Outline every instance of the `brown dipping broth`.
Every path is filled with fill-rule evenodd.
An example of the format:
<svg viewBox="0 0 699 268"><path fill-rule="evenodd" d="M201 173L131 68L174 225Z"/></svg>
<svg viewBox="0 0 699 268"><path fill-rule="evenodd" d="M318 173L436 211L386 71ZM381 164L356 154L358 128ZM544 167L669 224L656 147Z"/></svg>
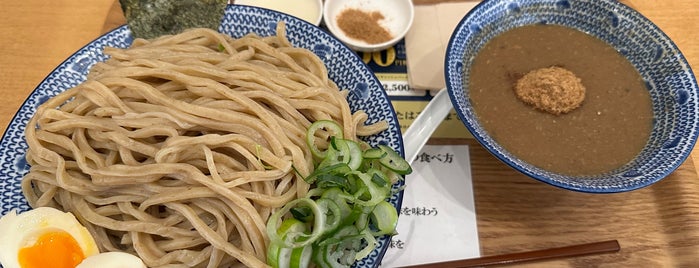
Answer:
<svg viewBox="0 0 699 268"><path fill-rule="evenodd" d="M469 96L475 113L484 129L504 148L512 154L533 165L549 171L570 175L595 175L610 171L627 163L637 156L647 142L652 128L653 111L649 93L642 78L636 69L610 45L592 36L568 27L552 25L531 25L512 29L494 38L485 45L475 57L468 82ZM585 99L580 107L566 114L556 116L537 110L517 99L513 91L514 83L523 75L531 70L552 66L558 66L568 69L577 75L587 89Z"/></svg>

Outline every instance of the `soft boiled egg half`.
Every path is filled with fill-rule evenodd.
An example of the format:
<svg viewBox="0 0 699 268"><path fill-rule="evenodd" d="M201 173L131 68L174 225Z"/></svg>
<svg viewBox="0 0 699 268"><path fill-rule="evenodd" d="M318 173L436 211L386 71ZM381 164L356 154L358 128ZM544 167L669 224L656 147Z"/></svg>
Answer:
<svg viewBox="0 0 699 268"><path fill-rule="evenodd" d="M0 218L0 262L4 268L59 267L75 267L87 257L100 253L96 243L86 228L79 223L73 214L64 212L48 207L40 207L18 215L14 210Z"/></svg>
<svg viewBox="0 0 699 268"><path fill-rule="evenodd" d="M142 268L146 267L140 258L131 254L120 252L110 252L100 253L94 239L85 227L80 224L72 213L62 211L48 207L41 207L19 214L13 210L0 218L0 264L5 268L106 268Z"/></svg>

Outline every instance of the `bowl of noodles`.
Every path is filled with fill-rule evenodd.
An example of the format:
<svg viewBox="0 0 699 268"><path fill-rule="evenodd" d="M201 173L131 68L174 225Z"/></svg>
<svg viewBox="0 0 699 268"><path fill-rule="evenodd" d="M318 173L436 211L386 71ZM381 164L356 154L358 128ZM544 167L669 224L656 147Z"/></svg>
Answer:
<svg viewBox="0 0 699 268"><path fill-rule="evenodd" d="M31 93L12 120L0 143L0 216L14 210L21 212L40 206L50 206L74 213L95 237L101 250L135 252L136 246L145 249L138 254L150 267L176 264L190 266L257 266L263 263L266 249L265 224L273 210L308 192L310 186L296 178L313 170L313 162L303 137L306 128L317 120L334 120L343 127L344 137L371 146L384 145L403 155L403 145L396 115L379 81L357 55L339 41L317 27L300 19L270 10L246 6L228 5L218 31L191 31L181 35L153 40L134 39L127 26L120 27L91 42L64 61ZM376 248L355 263L355 267L377 267L389 244L390 236L377 237ZM387 201L395 208L400 208L403 180L397 180ZM209 226L211 232L199 233L194 226Z"/></svg>

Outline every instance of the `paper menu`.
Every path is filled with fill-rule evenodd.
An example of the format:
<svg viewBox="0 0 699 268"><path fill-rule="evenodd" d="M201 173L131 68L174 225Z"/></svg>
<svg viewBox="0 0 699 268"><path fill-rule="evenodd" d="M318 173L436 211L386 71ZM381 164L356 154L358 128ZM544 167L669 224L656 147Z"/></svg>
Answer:
<svg viewBox="0 0 699 268"><path fill-rule="evenodd" d="M381 267L395 267L471 258L480 256L478 236L468 146L464 145L426 145L413 163L413 173L406 177L406 185L397 228L398 234L393 237L389 247L382 261Z"/></svg>

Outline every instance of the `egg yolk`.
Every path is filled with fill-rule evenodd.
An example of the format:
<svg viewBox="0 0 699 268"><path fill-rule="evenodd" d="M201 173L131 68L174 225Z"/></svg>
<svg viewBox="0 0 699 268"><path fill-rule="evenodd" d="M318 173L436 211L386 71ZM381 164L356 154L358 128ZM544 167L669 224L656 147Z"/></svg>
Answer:
<svg viewBox="0 0 699 268"><path fill-rule="evenodd" d="M71 235L66 232L49 232L40 236L34 245L20 249L17 257L22 268L43 268L47 267L64 268L74 268L85 258L84 253L75 239Z"/></svg>

